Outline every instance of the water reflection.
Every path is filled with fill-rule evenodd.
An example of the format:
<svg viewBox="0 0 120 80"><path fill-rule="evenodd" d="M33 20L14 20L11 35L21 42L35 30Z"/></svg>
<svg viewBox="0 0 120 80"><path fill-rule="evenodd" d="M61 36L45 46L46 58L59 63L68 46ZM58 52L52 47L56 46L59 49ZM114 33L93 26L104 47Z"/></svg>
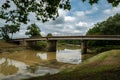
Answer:
<svg viewBox="0 0 120 80"><path fill-rule="evenodd" d="M21 51L13 53L10 53L0 54L0 80L4 79L5 80L18 80L26 78L38 76L43 75L47 73L53 74L59 72L59 68L56 68L54 67L58 65L60 67L61 65L61 67L65 65L66 63L71 64L79 64L81 61L81 51L78 49L65 49L63 50L58 50L55 52L46 52L30 51ZM50 65L52 66L49 66Z"/></svg>
<svg viewBox="0 0 120 80"><path fill-rule="evenodd" d="M64 49L65 50L61 50L57 51L56 56L57 61L60 62L69 63L73 64L77 64L81 63L81 54L80 50L76 50Z"/></svg>
<svg viewBox="0 0 120 80"><path fill-rule="evenodd" d="M1 58L0 61L0 80L2 79L7 80L17 80L15 79L20 80L26 78L38 76L43 75L48 73L53 74L59 72L59 70L57 69L46 67L38 66L34 67L34 72L33 70L32 72L33 68L28 65L25 64L25 63L18 61L10 59L5 58Z"/></svg>
<svg viewBox="0 0 120 80"><path fill-rule="evenodd" d="M6 58L0 58L0 79L5 77L6 76L12 75L18 73L24 73L27 68L28 64L27 66L25 63L18 61Z"/></svg>
<svg viewBox="0 0 120 80"><path fill-rule="evenodd" d="M37 56L38 56L43 60L47 60L47 54L46 53L40 54L42 53L38 53Z"/></svg>
<svg viewBox="0 0 120 80"><path fill-rule="evenodd" d="M1 58L0 61L0 73L4 73L2 74L7 75L13 74L19 72L21 72L26 69L28 65L26 65L26 64L22 62L9 59L5 58ZM9 72L10 72L10 73L9 74ZM12 72L12 73L11 74L11 72Z"/></svg>
<svg viewBox="0 0 120 80"><path fill-rule="evenodd" d="M56 59L56 53L54 52L50 52L42 53L40 52L36 54L41 60L47 60L47 61Z"/></svg>
<svg viewBox="0 0 120 80"><path fill-rule="evenodd" d="M56 59L58 63L59 62L68 63L74 64L78 64L81 63L81 51L78 49L73 50L69 49L66 49L62 50L57 50L57 52L55 53L37 53L37 57L38 56L41 58L39 59L46 60L51 60Z"/></svg>

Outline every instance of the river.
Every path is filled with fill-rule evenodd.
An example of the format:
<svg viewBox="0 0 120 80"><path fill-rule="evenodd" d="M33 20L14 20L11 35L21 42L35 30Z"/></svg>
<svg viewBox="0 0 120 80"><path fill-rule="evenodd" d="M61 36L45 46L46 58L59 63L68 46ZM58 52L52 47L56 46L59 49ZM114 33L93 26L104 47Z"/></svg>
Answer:
<svg viewBox="0 0 120 80"><path fill-rule="evenodd" d="M19 80L32 77L45 75L45 74L49 73L52 74L57 73L62 69L67 68L74 65L80 64L82 60L81 55L81 51L79 47L78 48L68 47L70 48L65 48L59 49L55 52L46 52L40 51L28 50L18 51L11 53L9 53L5 52L0 54L0 80Z"/></svg>

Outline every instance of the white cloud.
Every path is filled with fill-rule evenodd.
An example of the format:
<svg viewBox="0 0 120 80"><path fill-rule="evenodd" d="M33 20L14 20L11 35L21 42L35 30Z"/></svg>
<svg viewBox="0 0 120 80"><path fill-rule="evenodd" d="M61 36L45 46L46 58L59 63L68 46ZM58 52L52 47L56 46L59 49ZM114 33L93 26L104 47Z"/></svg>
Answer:
<svg viewBox="0 0 120 80"><path fill-rule="evenodd" d="M98 11L98 6L94 5L93 4L92 9L83 11L77 11L76 10L75 15L79 17L83 17L87 15L88 14L92 14Z"/></svg>
<svg viewBox="0 0 120 80"><path fill-rule="evenodd" d="M79 30L74 30L73 33L79 33L79 34L83 32Z"/></svg>
<svg viewBox="0 0 120 80"><path fill-rule="evenodd" d="M60 9L58 10L59 14L59 17L54 21L51 20L51 21L44 23L39 22L41 21L36 21L35 18L35 14L33 13L30 14L29 17L31 21L31 22L26 25L22 25L21 28L20 32L15 35L15 37L26 37L25 33L26 29L26 26L30 25L32 23L36 23L39 27L41 29L41 33L44 37L45 36L49 33L51 33L55 35L65 35L63 34L68 35L81 35L86 33L89 28L92 28L90 27L94 25L93 24L99 21L102 21L106 19L106 15L108 17L118 12L120 13L120 5L117 7L113 8L107 7L107 10L106 7L104 11L98 8L99 7L103 7L100 5L101 6L97 5L93 5L92 7L90 6L91 7L86 7L86 6L82 7L81 10L83 9L83 11L80 11L80 9L78 11L78 9L73 12L72 9L70 12L66 10ZM3 25L5 24L1 24L4 22L2 21L0 21L1 22L0 25ZM101 12L99 11L103 12L103 14L99 13L98 12L98 11ZM100 15L102 15L102 19L101 16L99 18L99 14ZM96 20L96 15L98 15L98 16ZM87 8L91 8L92 9L86 9ZM85 7L85 9L83 8Z"/></svg>
<svg viewBox="0 0 120 80"><path fill-rule="evenodd" d="M75 17L67 16L64 17L65 22L71 22L75 21Z"/></svg>
<svg viewBox="0 0 120 80"><path fill-rule="evenodd" d="M120 5L117 6L119 7L115 7L110 9L105 9L103 12L104 14L109 15L113 15L117 13L120 13Z"/></svg>
<svg viewBox="0 0 120 80"><path fill-rule="evenodd" d="M76 16L81 17L85 16L85 12L83 11L76 11L75 14Z"/></svg>
<svg viewBox="0 0 120 80"><path fill-rule="evenodd" d="M68 12L67 10L59 9L58 12L59 12L59 16L66 16Z"/></svg>
<svg viewBox="0 0 120 80"><path fill-rule="evenodd" d="M88 10L84 12L87 14L91 14L97 11L98 11L98 7L95 5L94 4L91 10Z"/></svg>
<svg viewBox="0 0 120 80"><path fill-rule="evenodd" d="M41 31L41 35L44 36L48 35L43 31Z"/></svg>
<svg viewBox="0 0 120 80"><path fill-rule="evenodd" d="M81 22L80 20L80 22L76 24L76 26L87 27L88 25L88 23L86 22Z"/></svg>
<svg viewBox="0 0 120 80"><path fill-rule="evenodd" d="M107 9L102 12L105 14L111 14L111 9Z"/></svg>

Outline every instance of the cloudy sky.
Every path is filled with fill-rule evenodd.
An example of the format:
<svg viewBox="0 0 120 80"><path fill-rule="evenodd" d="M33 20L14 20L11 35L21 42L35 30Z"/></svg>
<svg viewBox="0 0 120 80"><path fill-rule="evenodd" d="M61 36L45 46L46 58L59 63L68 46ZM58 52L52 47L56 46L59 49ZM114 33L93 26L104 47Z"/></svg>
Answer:
<svg viewBox="0 0 120 80"><path fill-rule="evenodd" d="M59 12L60 16L54 21L50 21L45 23L41 23L40 21L35 21L34 18L34 14L30 14L29 18L31 19L31 22L26 25L22 24L21 29L16 35L13 35L17 38L18 37L26 37L24 33L25 33L26 29L26 26L32 23L36 23L40 28L41 29L41 33L42 35L46 35L47 33L51 33L55 35L85 35L89 28L94 27L92 26L98 22L104 21L105 20L109 17L116 14L116 13L120 13L120 5L119 5L116 7L112 7L111 4L107 3L107 0L99 0L98 4L95 4L91 6L91 5L87 3L89 2L81 2L81 0L69 0L71 1L72 9L69 11L59 10ZM0 24L0 25L4 25L3 21L1 19Z"/></svg>

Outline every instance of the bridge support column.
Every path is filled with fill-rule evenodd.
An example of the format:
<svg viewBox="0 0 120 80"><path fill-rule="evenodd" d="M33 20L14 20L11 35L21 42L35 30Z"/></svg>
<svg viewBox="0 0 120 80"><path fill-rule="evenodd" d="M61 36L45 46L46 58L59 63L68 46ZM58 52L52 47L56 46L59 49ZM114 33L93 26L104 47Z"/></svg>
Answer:
<svg viewBox="0 0 120 80"><path fill-rule="evenodd" d="M20 40L20 45L25 46L27 46L27 44L26 40L22 40L21 42Z"/></svg>
<svg viewBox="0 0 120 80"><path fill-rule="evenodd" d="M47 43L47 51L50 52L55 52L56 50L56 44L57 40L48 40Z"/></svg>
<svg viewBox="0 0 120 80"><path fill-rule="evenodd" d="M87 41L86 40L82 40L81 43L81 52L82 54L86 54L87 52Z"/></svg>

